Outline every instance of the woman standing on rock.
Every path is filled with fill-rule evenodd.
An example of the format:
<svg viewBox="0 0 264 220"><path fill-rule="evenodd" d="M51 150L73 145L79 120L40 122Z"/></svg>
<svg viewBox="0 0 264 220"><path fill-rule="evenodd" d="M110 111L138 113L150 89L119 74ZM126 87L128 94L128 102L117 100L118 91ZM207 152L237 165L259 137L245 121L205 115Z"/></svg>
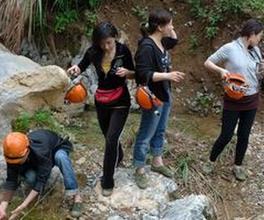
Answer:
<svg viewBox="0 0 264 220"><path fill-rule="evenodd" d="M249 19L243 26L240 32L240 37L233 41L224 45L208 58L205 63L205 67L209 70L220 74L223 79L227 78L229 73L239 73L244 77L248 87L245 95L242 99L236 100L231 98L225 93L224 100L221 134L215 142L211 152L210 159L203 167L204 172L208 174L213 172L216 160L225 147L230 141L232 139L235 127L238 123L237 140L235 158L235 165L233 169L233 172L237 180L244 181L246 178L246 173L244 169L241 165L246 151L247 149L249 136L255 117L259 102L259 95L258 68L263 65L261 54L259 47L257 46L261 39L263 34L263 25L259 22L253 19ZM224 68L217 65L219 63L225 63Z"/></svg>
<svg viewBox="0 0 264 220"><path fill-rule="evenodd" d="M169 54L167 50L175 46L177 42L177 37L172 22L172 17L171 13L163 9L157 9L150 12L148 22L142 30L144 36L140 42L135 56L136 68L136 76L137 84L147 85L157 98L161 100L163 104L155 109L147 110L142 110L140 126L136 139L134 149L134 166L136 167L135 180L138 187L143 189L148 186L148 179L144 170L146 155L150 144L150 151L153 156L151 170L162 174L168 177L172 177L173 175L172 171L163 164L162 156L165 131L171 106L171 87L170 82L180 82L183 78L184 74L177 71L171 71L171 62Z"/></svg>
<svg viewBox="0 0 264 220"><path fill-rule="evenodd" d="M92 46L88 49L80 63L69 68L68 72L72 74L79 74L82 72L91 64L95 66L98 77L98 88L95 95L95 103L99 124L105 139L105 150L103 166L103 175L101 181L102 191L102 195L109 196L113 193L114 181L113 177L115 168L123 158L123 151L119 139L127 118L129 112L130 102L130 97L126 82L126 78L133 78L133 72L134 68L133 61L130 50L123 44L116 41L118 34L117 29L109 22L102 22L94 28L92 36Z"/></svg>

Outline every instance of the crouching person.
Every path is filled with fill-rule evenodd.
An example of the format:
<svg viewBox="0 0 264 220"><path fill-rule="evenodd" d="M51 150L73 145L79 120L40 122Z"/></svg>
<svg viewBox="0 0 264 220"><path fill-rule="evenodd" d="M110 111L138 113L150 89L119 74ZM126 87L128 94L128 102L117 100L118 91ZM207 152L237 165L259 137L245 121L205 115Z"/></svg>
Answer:
<svg viewBox="0 0 264 220"><path fill-rule="evenodd" d="M7 176L6 181L3 185L3 191L0 196L0 220L6 219L7 215L6 211L9 203L13 196L15 191L19 185L22 178L33 187L32 188L28 195L22 203L11 212L11 216L9 219L16 219L24 209L39 195L43 192L46 183L54 166L58 166L63 176L66 196L74 196L74 201L71 210L71 215L74 217L78 217L81 215L82 201L79 191L76 177L69 157L69 153L72 149L72 144L68 139L64 139L52 131L40 129L29 133L28 135L18 132L13 132L7 135L3 141L3 152L7 165Z"/></svg>

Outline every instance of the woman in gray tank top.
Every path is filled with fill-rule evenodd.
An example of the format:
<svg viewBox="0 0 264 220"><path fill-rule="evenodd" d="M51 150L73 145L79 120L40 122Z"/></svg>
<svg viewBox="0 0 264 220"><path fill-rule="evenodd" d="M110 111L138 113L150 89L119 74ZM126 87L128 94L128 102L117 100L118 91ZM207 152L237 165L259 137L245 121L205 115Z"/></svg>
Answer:
<svg viewBox="0 0 264 220"><path fill-rule="evenodd" d="M259 22L253 19L249 19L243 26L240 32L240 36L235 40L224 45L208 58L204 64L206 68L212 72L219 73L223 79L225 78L227 73L239 73L245 78L248 88L245 95L242 99L235 100L231 98L226 94L224 96L224 101L221 132L212 149L209 160L203 167L203 171L208 174L213 172L215 163L214 163L227 144L229 143L233 136L236 125L238 124L237 140L233 172L237 180L243 181L247 177L245 169L242 166L242 162L247 149L249 136L255 117L259 101L259 79L262 78L258 75L260 71L258 71L260 67L263 67L263 61L259 47L257 46L261 39L263 34L263 25ZM218 64L224 63L223 67L218 65Z"/></svg>

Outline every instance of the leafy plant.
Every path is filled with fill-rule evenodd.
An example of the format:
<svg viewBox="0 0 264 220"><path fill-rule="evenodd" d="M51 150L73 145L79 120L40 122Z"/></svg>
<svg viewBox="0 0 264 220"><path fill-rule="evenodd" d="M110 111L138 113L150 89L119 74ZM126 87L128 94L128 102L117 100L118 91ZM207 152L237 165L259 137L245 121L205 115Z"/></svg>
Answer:
<svg viewBox="0 0 264 220"><path fill-rule="evenodd" d="M214 1L214 4L209 4L205 5L202 0L188 0L189 5L190 3L191 8L191 12L194 17L202 20L205 24L206 25L205 30L205 36L209 39L213 39L216 35L218 30L218 26L220 22L225 21L228 16L232 15L239 15L243 14L244 9L248 8L248 7L252 9L253 10L264 11L264 0L223 0Z"/></svg>
<svg viewBox="0 0 264 220"><path fill-rule="evenodd" d="M132 13L139 18L139 19L142 23L146 23L148 19L148 7L144 7L137 5L138 6L134 6L132 9Z"/></svg>
<svg viewBox="0 0 264 220"><path fill-rule="evenodd" d="M210 27L206 27L205 30L205 36L209 39L213 39L217 34L217 32L218 28L214 26L208 26Z"/></svg>
<svg viewBox="0 0 264 220"><path fill-rule="evenodd" d="M21 114L12 122L12 126L14 131L25 132L29 129L31 121L31 116L29 115L30 114L25 112Z"/></svg>
<svg viewBox="0 0 264 220"><path fill-rule="evenodd" d="M75 10L69 10L67 11L58 13L56 16L55 21L55 27L54 29L56 33L60 33L64 31L65 30L67 25L77 20L77 11Z"/></svg>
<svg viewBox="0 0 264 220"><path fill-rule="evenodd" d="M21 113L16 119L12 121L12 127L14 131L27 132L31 129L38 127L45 128L56 131L60 131L61 129L58 123L54 117L51 111L41 109L37 111L32 115L26 112Z"/></svg>
<svg viewBox="0 0 264 220"><path fill-rule="evenodd" d="M88 0L88 3L91 8L95 8L99 6L99 4L103 1L101 0Z"/></svg>
<svg viewBox="0 0 264 220"><path fill-rule="evenodd" d="M193 34L193 35L190 36L189 40L190 46L189 48L191 51L195 51L199 46L199 44L197 36Z"/></svg>
<svg viewBox="0 0 264 220"><path fill-rule="evenodd" d="M85 22L86 24L85 35L90 38L92 34L93 28L96 23L98 19L98 17L95 11L88 11L88 9L85 13Z"/></svg>
<svg viewBox="0 0 264 220"><path fill-rule="evenodd" d="M193 161L193 160L187 152L184 152L183 154L178 157L177 162L177 167L179 168L178 170L179 174L181 177L183 181L185 186L188 184L189 172L189 168L191 164Z"/></svg>
<svg viewBox="0 0 264 220"><path fill-rule="evenodd" d="M220 113L221 109L221 103L216 96L212 93L210 93L206 90L202 91L197 91L195 96L193 98L189 99L186 100L188 106L191 111L199 113L202 116L206 116L211 112L216 114Z"/></svg>

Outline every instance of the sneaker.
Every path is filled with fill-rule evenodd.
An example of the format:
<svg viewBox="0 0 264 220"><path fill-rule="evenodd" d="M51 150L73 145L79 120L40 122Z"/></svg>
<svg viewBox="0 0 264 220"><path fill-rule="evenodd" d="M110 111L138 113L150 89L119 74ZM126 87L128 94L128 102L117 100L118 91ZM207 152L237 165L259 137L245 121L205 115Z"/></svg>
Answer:
<svg viewBox="0 0 264 220"><path fill-rule="evenodd" d="M161 166L155 167L157 166L152 165L151 168L152 171L155 172L159 173L169 178L172 178L174 175L174 173L167 167L163 165Z"/></svg>
<svg viewBox="0 0 264 220"><path fill-rule="evenodd" d="M233 172L236 179L240 181L245 181L247 177L246 172L242 166L239 166L235 165L233 169Z"/></svg>
<svg viewBox="0 0 264 220"><path fill-rule="evenodd" d="M83 204L80 202L75 202L72 207L71 212L72 213L70 213L72 217L77 218L81 216L82 212Z"/></svg>
<svg viewBox="0 0 264 220"><path fill-rule="evenodd" d="M136 171L134 175L135 177L135 181L137 186L141 189L146 189L148 186L148 179L145 173L141 173L143 174L137 172Z"/></svg>
<svg viewBox="0 0 264 220"><path fill-rule="evenodd" d="M209 161L205 163L202 168L203 172L208 175L209 174L213 173L215 166L214 162Z"/></svg>
<svg viewBox="0 0 264 220"><path fill-rule="evenodd" d="M102 189L102 195L106 197L107 197L111 196L113 192L113 188L108 188L110 189Z"/></svg>

